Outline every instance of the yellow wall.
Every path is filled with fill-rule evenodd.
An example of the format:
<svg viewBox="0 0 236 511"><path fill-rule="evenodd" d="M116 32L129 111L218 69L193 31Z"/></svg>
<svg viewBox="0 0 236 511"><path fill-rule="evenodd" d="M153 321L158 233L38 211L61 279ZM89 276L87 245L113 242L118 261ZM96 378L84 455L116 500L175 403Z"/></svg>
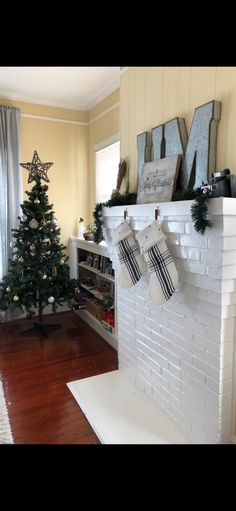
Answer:
<svg viewBox="0 0 236 511"><path fill-rule="evenodd" d="M36 149L42 161L53 161L54 165L49 170L48 175L50 180L48 194L49 202L54 204L55 215L61 230L61 240L67 247L69 235L77 233L77 221L79 217L83 216L85 225L94 220L92 214L95 206L94 149L95 145L119 132L119 88L104 99L88 112L79 111L9 100L0 98L0 104L8 104L20 108L23 115L21 122L22 144L21 162L32 161L33 153ZM32 183L28 184L28 171L20 167L23 178L23 191L32 189ZM80 122L81 124L71 124L65 121Z"/></svg>
<svg viewBox="0 0 236 511"><path fill-rule="evenodd" d="M22 114L21 127L22 138L21 157L22 162L31 161L35 149L42 161L54 161L53 166L49 169L48 174L50 180L48 194L50 204L54 204L55 215L58 220L58 224L61 229L61 242L67 246L69 235L77 233L77 220L81 215L87 223L89 217L88 202L88 124L88 112L82 112L8 100L0 99L0 104L10 104L21 109ZM32 189L32 183L28 184L28 171L20 167L23 177L23 191ZM65 121L78 121L84 123L83 125L66 123ZM36 116L44 116L48 119L27 117L28 114ZM54 119L60 119L60 123Z"/></svg>
<svg viewBox="0 0 236 511"><path fill-rule="evenodd" d="M211 100L218 100L222 102L221 109L221 119L218 126L216 170L221 170L225 168L230 168L231 172L236 175L236 146L235 142L236 122L236 67L139 67L130 68L121 76L120 91L120 125L121 147L121 157L128 156L130 169L130 191L136 191L137 183L137 155L136 138L138 134L144 131L149 131L154 127L176 117L185 118L188 134L190 129L195 108Z"/></svg>
<svg viewBox="0 0 236 511"><path fill-rule="evenodd" d="M90 123L89 128L89 201L90 221L93 221L92 213L95 207L95 179L94 156L94 146L106 139L118 133L119 133L119 89L108 96L91 110L90 109L89 116Z"/></svg>

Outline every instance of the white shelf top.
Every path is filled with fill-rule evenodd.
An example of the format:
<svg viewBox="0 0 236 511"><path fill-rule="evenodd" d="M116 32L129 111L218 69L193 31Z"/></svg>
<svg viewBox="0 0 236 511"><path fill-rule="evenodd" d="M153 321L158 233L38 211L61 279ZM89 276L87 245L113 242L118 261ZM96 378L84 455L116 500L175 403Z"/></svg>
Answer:
<svg viewBox="0 0 236 511"><path fill-rule="evenodd" d="M107 244L103 241L99 244L96 243L92 241L88 241L81 239L78 238L74 236L70 236L71 239L77 248L80 248L89 252L91 252L108 257L109 257Z"/></svg>
<svg viewBox="0 0 236 511"><path fill-rule="evenodd" d="M92 294L99 300L104 301L107 296L109 296L110 293L108 292L104 294L103 294L96 289L97 288L92 288L86 285L81 283L80 286L84 289L91 293Z"/></svg>
<svg viewBox="0 0 236 511"><path fill-rule="evenodd" d="M100 270L94 268L82 263L78 263L78 267L79 266L88 270L92 271L92 272L97 274L106 280L113 282L115 282L115 278L114 277L101 272Z"/></svg>

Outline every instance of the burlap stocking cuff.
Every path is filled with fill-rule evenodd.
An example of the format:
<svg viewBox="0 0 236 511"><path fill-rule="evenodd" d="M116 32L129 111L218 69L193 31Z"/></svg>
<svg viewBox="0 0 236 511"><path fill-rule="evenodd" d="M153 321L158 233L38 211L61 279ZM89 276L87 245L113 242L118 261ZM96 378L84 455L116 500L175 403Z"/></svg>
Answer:
<svg viewBox="0 0 236 511"><path fill-rule="evenodd" d="M141 253L145 253L148 250L153 246L162 241L166 239L165 235L162 233L159 222L158 221L154 221L137 234L137 239L139 243Z"/></svg>
<svg viewBox="0 0 236 511"><path fill-rule="evenodd" d="M126 238L131 234L133 235L133 232L127 220L125 218L122 223L113 231L112 236L113 245L117 245L120 241Z"/></svg>

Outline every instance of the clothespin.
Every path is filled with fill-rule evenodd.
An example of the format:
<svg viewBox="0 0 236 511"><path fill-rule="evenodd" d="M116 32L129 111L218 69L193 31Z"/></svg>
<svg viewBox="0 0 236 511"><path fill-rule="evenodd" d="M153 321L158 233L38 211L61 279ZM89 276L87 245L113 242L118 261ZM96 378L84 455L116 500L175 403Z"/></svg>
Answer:
<svg viewBox="0 0 236 511"><path fill-rule="evenodd" d="M126 219L128 215L128 212L127 207L124 211L124 219Z"/></svg>
<svg viewBox="0 0 236 511"><path fill-rule="evenodd" d="M156 208L155 211L155 220L159 219L158 218L159 212L159 208Z"/></svg>

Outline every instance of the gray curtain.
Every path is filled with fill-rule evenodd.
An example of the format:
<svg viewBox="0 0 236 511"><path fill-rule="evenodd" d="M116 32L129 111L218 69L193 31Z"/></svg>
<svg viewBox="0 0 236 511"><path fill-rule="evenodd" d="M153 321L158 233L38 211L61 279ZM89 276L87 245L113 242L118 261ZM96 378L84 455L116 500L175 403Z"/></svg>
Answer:
<svg viewBox="0 0 236 511"><path fill-rule="evenodd" d="M21 111L17 108L0 105L0 281L8 270L8 262L12 255L13 249L11 245L13 241L11 229L17 227L18 222L17 218L21 213L20 205L22 201L22 174L20 170L20 123Z"/></svg>

